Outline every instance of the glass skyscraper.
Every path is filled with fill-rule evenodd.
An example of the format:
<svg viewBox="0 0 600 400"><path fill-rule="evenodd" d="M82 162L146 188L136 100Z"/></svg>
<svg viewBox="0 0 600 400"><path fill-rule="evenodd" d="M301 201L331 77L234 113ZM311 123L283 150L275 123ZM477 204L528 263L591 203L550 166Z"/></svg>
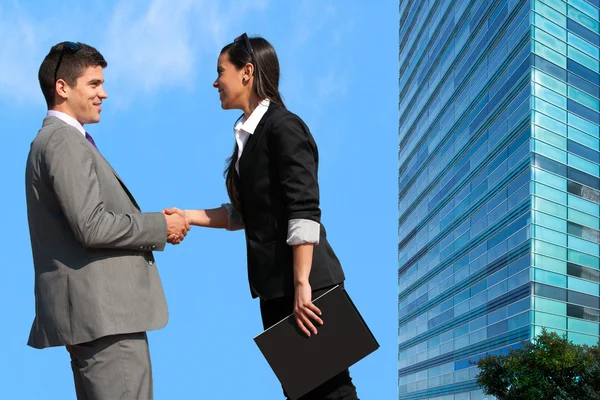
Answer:
<svg viewBox="0 0 600 400"><path fill-rule="evenodd" d="M473 400L485 398L474 380L478 370L468 361L516 347L540 333L543 326L562 334L577 344L597 344L599 335L600 283L600 0L400 0L399 99L399 243L398 251L399 399Z"/></svg>

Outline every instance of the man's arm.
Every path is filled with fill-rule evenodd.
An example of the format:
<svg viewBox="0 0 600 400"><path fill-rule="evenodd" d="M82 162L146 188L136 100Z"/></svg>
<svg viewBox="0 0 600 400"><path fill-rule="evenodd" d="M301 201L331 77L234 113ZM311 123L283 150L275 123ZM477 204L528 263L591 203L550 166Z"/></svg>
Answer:
<svg viewBox="0 0 600 400"><path fill-rule="evenodd" d="M160 212L148 213L117 214L106 210L100 194L100 187L91 151L78 140L69 140L70 133L60 129L51 136L44 152L44 159L50 183L56 195L61 207L76 238L86 247L105 248L121 248L151 251L164 249L167 237L172 231L183 234L185 230L185 222L182 218L170 220Z"/></svg>

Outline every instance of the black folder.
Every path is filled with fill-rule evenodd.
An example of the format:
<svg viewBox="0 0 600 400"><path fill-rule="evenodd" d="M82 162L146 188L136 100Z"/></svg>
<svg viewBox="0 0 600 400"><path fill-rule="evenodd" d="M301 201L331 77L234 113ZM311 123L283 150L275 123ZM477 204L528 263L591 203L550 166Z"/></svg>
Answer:
<svg viewBox="0 0 600 400"><path fill-rule="evenodd" d="M378 343L345 290L338 285L312 301L322 312L323 326L317 326L318 334L308 337L298 328L293 314L269 328L254 338L254 340L284 388L291 400L296 400L379 348Z"/></svg>

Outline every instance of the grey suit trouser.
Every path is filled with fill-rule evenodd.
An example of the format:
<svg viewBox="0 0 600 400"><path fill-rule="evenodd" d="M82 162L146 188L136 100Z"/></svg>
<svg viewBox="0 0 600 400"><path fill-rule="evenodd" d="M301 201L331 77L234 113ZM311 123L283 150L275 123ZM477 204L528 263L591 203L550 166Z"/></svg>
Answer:
<svg viewBox="0 0 600 400"><path fill-rule="evenodd" d="M141 333L123 334L103 337L90 342L74 345L66 347L71 357L71 364L74 376L75 387L78 400L149 400L153 399L152 369L146 332Z"/></svg>

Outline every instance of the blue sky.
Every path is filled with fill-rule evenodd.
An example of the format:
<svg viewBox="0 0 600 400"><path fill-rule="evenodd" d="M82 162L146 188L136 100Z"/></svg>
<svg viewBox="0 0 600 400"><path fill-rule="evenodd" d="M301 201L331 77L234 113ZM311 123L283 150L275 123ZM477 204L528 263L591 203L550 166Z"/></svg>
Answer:
<svg viewBox="0 0 600 400"><path fill-rule="evenodd" d="M225 159L233 150L233 124L240 112L221 110L216 89L211 86L216 74L216 61L221 48L242 32L266 37L279 54L282 72L281 90L288 108L305 119L319 145L322 222L347 274L346 288L380 343L380 349L350 369L362 400L392 399L397 396L397 185L398 1L255 0L251 1L178 0L119 1L7 1L0 3L0 171L3 188L0 201L4 214L0 239L5 247L1 265L0 399L64 399L75 398L68 357L64 348L35 350L25 346L34 313L33 272L25 206L24 171L27 152L47 110L37 83L37 68L52 45L65 40L86 42L101 50L108 62L105 87L110 97L104 102L101 123L87 127L100 149L127 184L144 211L158 211L166 207L195 208L216 207L227 200L222 173ZM182 244L155 255L171 312L168 327L149 334L154 373L156 399L281 399L280 385L252 340L261 330L258 300L252 300L247 287L244 233L194 228Z"/></svg>

